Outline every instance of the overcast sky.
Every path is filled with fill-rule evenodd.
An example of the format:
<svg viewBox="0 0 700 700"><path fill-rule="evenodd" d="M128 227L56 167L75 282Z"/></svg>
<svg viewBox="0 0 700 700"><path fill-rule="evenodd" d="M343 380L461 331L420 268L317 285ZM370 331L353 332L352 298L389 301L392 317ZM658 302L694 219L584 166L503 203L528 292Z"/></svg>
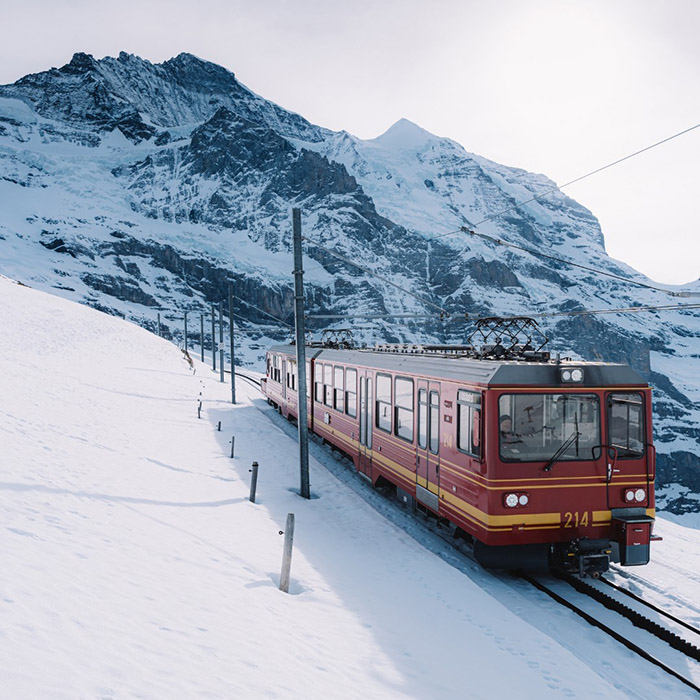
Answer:
<svg viewBox="0 0 700 700"><path fill-rule="evenodd" d="M356 0L352 3L329 0L119 0L24 0L21 4L3 0L0 51L0 84L68 62L74 52L85 51L99 58L125 50L157 63L185 51L225 66L253 91L327 128L346 130L361 138L374 138L403 116L438 135L452 138L469 150L501 163L544 174L561 184L700 122L700 0ZM570 196L591 209L601 222L609 253L659 282L682 284L700 278L700 128L565 190Z"/></svg>

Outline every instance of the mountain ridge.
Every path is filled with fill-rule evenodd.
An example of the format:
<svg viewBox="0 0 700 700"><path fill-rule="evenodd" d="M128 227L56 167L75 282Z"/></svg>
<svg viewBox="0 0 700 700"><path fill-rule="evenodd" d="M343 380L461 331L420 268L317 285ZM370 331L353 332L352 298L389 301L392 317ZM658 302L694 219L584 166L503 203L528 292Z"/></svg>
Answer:
<svg viewBox="0 0 700 700"><path fill-rule="evenodd" d="M76 54L67 66L26 77L0 89L0 193L11 203L0 220L0 262L11 275L153 328L158 308L168 332L176 332L182 309L201 310L225 297L229 281L237 285L243 328L254 358L266 341L283 333L265 313L289 321L292 308L289 208L303 209L305 235L379 276L373 276L307 242L307 290L310 314L434 314L434 304L455 315L513 315L668 303L667 296L464 234L462 226L520 245L643 282L646 277L606 255L601 225L590 211L555 189L551 179L488 160L402 119L374 140L363 141L348 133L329 131L254 94L226 69L185 53L157 65L123 52L115 59ZM641 371L658 388L655 409L658 445L675 476L690 485L700 449L700 380L692 370L700 329L697 317L680 311L665 315L582 317L543 320L544 329L553 339L553 349L582 357L627 362ZM466 329L433 317L424 321L381 319L356 324L360 340L463 342ZM391 279L416 296L400 294L381 280Z"/></svg>

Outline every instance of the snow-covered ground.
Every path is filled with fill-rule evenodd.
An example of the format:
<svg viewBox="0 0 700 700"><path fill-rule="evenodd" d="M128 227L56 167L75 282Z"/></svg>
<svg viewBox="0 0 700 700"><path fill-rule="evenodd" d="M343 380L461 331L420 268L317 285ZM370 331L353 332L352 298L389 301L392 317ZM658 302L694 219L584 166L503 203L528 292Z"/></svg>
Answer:
<svg viewBox="0 0 700 700"><path fill-rule="evenodd" d="M312 500L298 498L297 448L291 431L245 382L238 381L238 405L231 407L229 386L196 359L192 370L176 346L122 320L0 278L0 452L3 456L0 483L0 697L16 700L51 698L391 698L633 698L693 697L692 692L554 604L477 568L452 561L443 544L407 515L384 516L380 497L355 479L320 446L313 445L311 467ZM666 539L654 548L655 564L633 573L647 582L658 599L698 625L700 533L680 522L659 521L657 529ZM290 511L297 515L290 595L278 590L285 518ZM260 462L257 504L248 502L251 461ZM235 435L236 458L229 458L231 435ZM203 402L202 419L197 419L198 400Z"/></svg>

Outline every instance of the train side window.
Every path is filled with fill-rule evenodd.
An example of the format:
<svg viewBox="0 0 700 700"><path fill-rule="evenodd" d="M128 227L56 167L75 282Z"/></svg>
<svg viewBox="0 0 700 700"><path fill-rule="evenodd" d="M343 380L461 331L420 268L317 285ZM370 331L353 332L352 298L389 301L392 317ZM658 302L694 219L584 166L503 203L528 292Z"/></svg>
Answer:
<svg viewBox="0 0 700 700"><path fill-rule="evenodd" d="M272 377L275 382L281 383L280 357L277 355L273 355L273 377Z"/></svg>
<svg viewBox="0 0 700 700"><path fill-rule="evenodd" d="M271 378L271 359L270 355L268 355L266 365L267 365L266 372L267 376Z"/></svg>
<svg viewBox="0 0 700 700"><path fill-rule="evenodd" d="M435 391L430 391L429 433L429 449L432 453L437 454L439 450L439 427L440 423L439 416L439 394Z"/></svg>
<svg viewBox="0 0 700 700"><path fill-rule="evenodd" d="M481 456L481 441L480 436L481 414L481 393L459 390L457 397L458 410L457 423L457 445L459 450L478 458Z"/></svg>
<svg viewBox="0 0 700 700"><path fill-rule="evenodd" d="M288 387L293 390L296 390L297 382L296 362L291 360L287 363L288 371Z"/></svg>
<svg viewBox="0 0 700 700"><path fill-rule="evenodd" d="M413 413L414 399L414 391L413 380L404 378L396 377L395 382L395 433L398 437L413 443L414 425L414 417Z"/></svg>
<svg viewBox="0 0 700 700"><path fill-rule="evenodd" d="M391 432L391 376L383 374L377 374L376 383L376 426L380 429L386 432Z"/></svg>
<svg viewBox="0 0 700 700"><path fill-rule="evenodd" d="M315 366L315 398L316 402L323 403L323 379L324 365L316 363Z"/></svg>
<svg viewBox="0 0 700 700"><path fill-rule="evenodd" d="M357 373L355 369L348 368L346 371L345 407L346 414L354 418L357 414Z"/></svg>
<svg viewBox="0 0 700 700"><path fill-rule="evenodd" d="M331 407L333 402L333 365L328 364L324 366L324 402L326 406Z"/></svg>
<svg viewBox="0 0 700 700"><path fill-rule="evenodd" d="M310 399L311 395L311 387L310 383L311 379L311 363L310 361L306 363L306 385L307 399Z"/></svg>
<svg viewBox="0 0 700 700"><path fill-rule="evenodd" d="M643 399L641 394L633 393L610 394L608 401L609 409L609 439L611 446L616 448L619 458L640 458L644 453L644 428Z"/></svg>
<svg viewBox="0 0 700 700"><path fill-rule="evenodd" d="M342 413L344 410L344 368L336 366L334 369L334 396L333 400L335 409Z"/></svg>
<svg viewBox="0 0 700 700"><path fill-rule="evenodd" d="M422 449L427 447L428 408L427 393L425 389L419 389L418 396L418 444Z"/></svg>

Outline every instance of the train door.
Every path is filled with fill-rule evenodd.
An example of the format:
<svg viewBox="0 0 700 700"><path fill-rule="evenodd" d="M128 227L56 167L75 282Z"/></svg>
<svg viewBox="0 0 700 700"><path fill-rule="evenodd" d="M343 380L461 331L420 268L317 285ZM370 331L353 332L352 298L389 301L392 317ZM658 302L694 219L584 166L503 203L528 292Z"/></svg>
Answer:
<svg viewBox="0 0 700 700"><path fill-rule="evenodd" d="M359 450L358 468L361 473L371 479L371 461L373 430L373 380L371 374L366 372L358 371L359 379Z"/></svg>
<svg viewBox="0 0 700 700"><path fill-rule="evenodd" d="M606 462L608 507L650 507L650 482L652 477L649 467L649 447L646 435L644 398L642 392L608 392L606 396L607 412L607 458ZM638 481L640 476L644 477L646 487L642 489L630 489L624 487L625 482Z"/></svg>
<svg viewBox="0 0 700 700"><path fill-rule="evenodd" d="M425 380L417 380L418 436L416 450L416 499L433 510L437 512L440 474L440 459L439 455L440 435L440 386L438 382L432 382Z"/></svg>

